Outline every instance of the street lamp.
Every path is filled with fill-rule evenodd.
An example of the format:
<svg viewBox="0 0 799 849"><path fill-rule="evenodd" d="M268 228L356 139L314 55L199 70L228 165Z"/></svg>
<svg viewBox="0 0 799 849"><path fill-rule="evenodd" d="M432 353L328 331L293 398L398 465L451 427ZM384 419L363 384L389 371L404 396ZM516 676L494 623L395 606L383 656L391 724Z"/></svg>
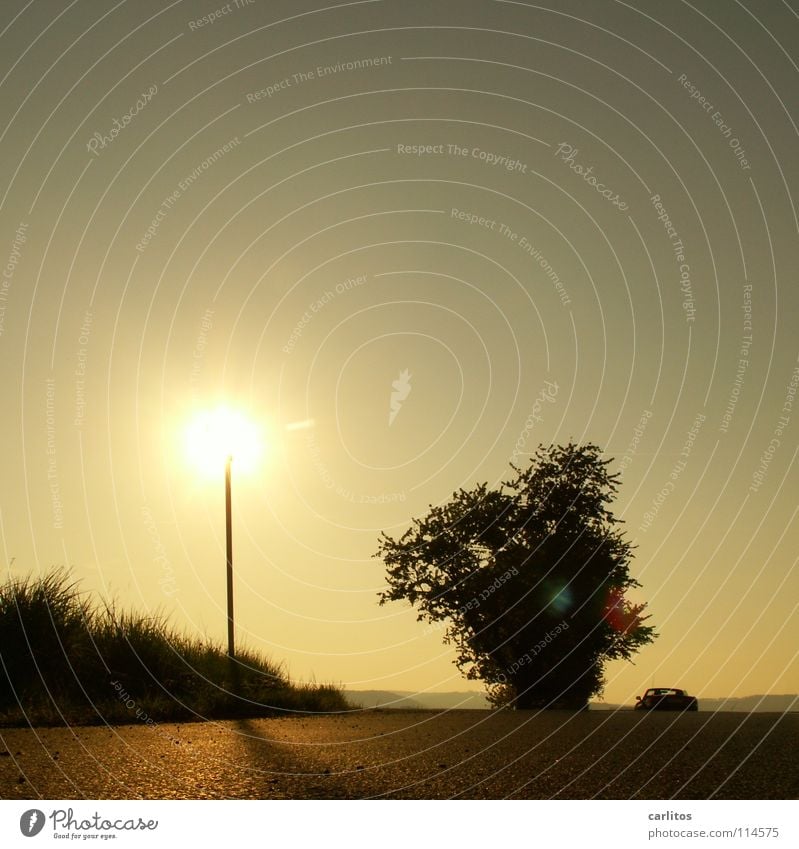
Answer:
<svg viewBox="0 0 799 849"><path fill-rule="evenodd" d="M225 471L226 559L227 632L228 642L228 656L232 659L235 655L234 628L232 532L231 471L234 457L238 468L245 472L254 469L262 453L261 440L256 426L242 414L227 407L220 407L214 410L201 413L192 421L187 430L186 443L189 456L197 468L207 476L216 478L223 462Z"/></svg>
<svg viewBox="0 0 799 849"><path fill-rule="evenodd" d="M235 656L234 643L234 617L233 594L233 570L232 547L232 520L231 497L231 475L232 455L228 455L225 464L225 499L226 521L226 575L228 655L231 659Z"/></svg>

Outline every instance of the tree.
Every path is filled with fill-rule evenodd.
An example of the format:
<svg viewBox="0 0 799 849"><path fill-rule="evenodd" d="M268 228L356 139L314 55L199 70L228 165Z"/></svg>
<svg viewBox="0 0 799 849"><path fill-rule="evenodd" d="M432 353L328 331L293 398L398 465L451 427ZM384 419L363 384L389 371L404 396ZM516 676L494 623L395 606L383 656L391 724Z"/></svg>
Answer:
<svg viewBox="0 0 799 849"><path fill-rule="evenodd" d="M601 692L604 682L604 665L609 659L627 659L656 636L653 627L645 624L644 605L629 603L624 593L640 584L628 573L633 551L608 506L617 492L619 475L609 473L597 445L540 446L525 471L510 464L516 476L495 490L482 483L471 490L459 489L446 504L433 507L397 540L381 533L378 552L387 567L387 589L380 594L380 604L405 599L418 610L418 620L447 623L444 640L457 648L456 664L470 679L483 679L495 704L509 699L517 708L584 707L591 696Z"/></svg>

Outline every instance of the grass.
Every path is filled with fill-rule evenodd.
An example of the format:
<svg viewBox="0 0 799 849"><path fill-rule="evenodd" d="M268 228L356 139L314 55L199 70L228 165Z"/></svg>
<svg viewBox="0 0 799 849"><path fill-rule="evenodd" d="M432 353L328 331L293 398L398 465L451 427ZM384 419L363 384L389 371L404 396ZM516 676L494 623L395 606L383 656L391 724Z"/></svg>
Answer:
<svg viewBox="0 0 799 849"><path fill-rule="evenodd" d="M336 712L350 709L341 690L331 685L292 683L283 667L252 651L242 649L232 661L220 645L180 633L161 615L145 616L117 609L113 604L93 602L64 569L56 569L39 578L10 579L0 587L0 725L46 725L151 722Z"/></svg>

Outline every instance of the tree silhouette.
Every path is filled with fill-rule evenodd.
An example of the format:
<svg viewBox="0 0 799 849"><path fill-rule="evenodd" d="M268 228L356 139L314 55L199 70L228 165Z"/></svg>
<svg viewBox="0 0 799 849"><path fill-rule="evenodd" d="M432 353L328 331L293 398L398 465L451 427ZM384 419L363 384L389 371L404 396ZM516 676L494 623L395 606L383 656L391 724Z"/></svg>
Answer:
<svg viewBox="0 0 799 849"><path fill-rule="evenodd" d="M516 477L493 490L483 483L470 490L459 489L445 505L433 507L397 540L381 533L377 555L386 563L388 588L380 594L380 603L407 599L418 611L418 620L446 623L444 640L457 648L456 663L469 679L483 679L494 703L511 702L518 708L581 708L603 688L605 661L628 658L656 637L653 626L645 625L644 604L630 604L624 593L640 584L628 573L633 551L608 506L617 492L619 474L608 474L609 460L603 460L597 445L564 445L540 446L525 471L512 465Z"/></svg>

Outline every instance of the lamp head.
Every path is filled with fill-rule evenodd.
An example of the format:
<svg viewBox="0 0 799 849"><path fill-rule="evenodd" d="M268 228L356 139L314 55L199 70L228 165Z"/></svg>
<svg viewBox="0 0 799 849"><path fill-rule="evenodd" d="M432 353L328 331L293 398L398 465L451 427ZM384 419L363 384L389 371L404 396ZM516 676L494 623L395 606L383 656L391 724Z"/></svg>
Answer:
<svg viewBox="0 0 799 849"><path fill-rule="evenodd" d="M203 474L212 477L217 477L229 461L234 463L237 471L250 472L256 468L263 452L263 444L261 434L255 424L241 412L221 405L215 409L199 413L187 426L185 443L188 456L193 465Z"/></svg>

